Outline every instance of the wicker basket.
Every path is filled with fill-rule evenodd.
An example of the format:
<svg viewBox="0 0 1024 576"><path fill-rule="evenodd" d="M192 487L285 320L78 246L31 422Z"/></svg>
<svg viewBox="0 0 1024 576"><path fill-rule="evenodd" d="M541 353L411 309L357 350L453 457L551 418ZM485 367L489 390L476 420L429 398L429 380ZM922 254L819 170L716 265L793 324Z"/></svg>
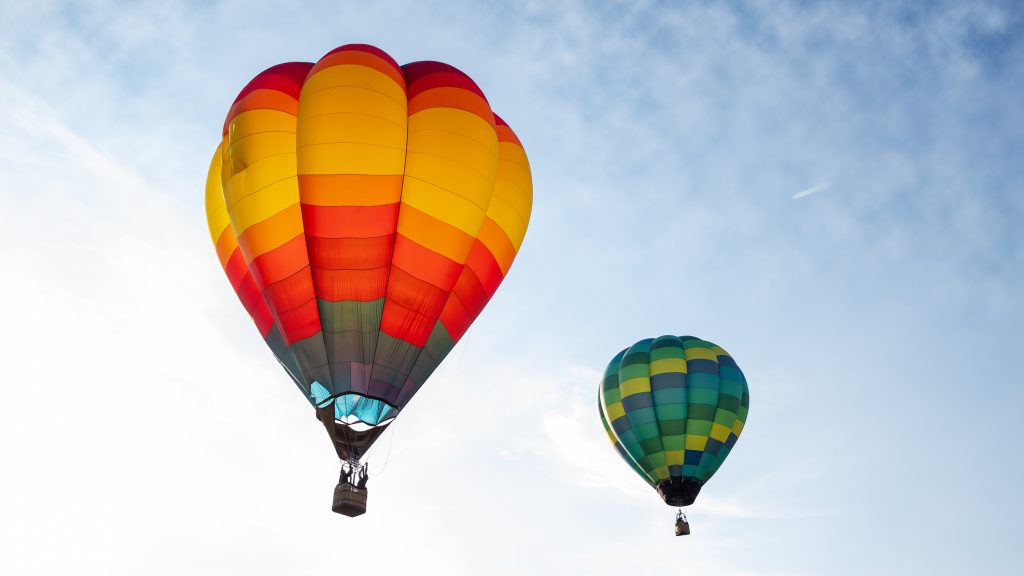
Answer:
<svg viewBox="0 0 1024 576"><path fill-rule="evenodd" d="M336 487L334 491L332 510L337 513L352 517L358 516L366 512L367 492L367 488L361 488L349 483L339 483Z"/></svg>

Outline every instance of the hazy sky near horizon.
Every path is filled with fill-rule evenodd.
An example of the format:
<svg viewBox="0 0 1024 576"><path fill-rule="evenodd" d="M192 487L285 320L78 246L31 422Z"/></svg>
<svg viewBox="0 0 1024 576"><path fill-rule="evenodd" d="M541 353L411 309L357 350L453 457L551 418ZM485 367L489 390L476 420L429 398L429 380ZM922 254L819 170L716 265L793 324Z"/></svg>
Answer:
<svg viewBox="0 0 1024 576"><path fill-rule="evenodd" d="M1022 570L1018 547L1024 426L1020 421L1024 264L1024 10L1013 2L769 2L687 3L665 2L18 2L0 0L0 271L0 299L6 303L0 434L5 473L0 476L0 571L11 574L530 574L673 574L752 575L1013 573ZM314 61L339 44L373 43L401 62L440 59L468 73L524 143L534 172L534 212L525 243L507 279L462 342L372 452L369 512L353 520L329 512L338 465L321 426L262 342L222 274L208 237L203 206L205 173L230 102L253 74L282 61ZM684 540L671 536L673 514L609 447L595 410L598 377L613 354L637 340L668 333L696 335L722 345L737 359L751 385L751 417L733 453L688 512L695 532Z"/></svg>

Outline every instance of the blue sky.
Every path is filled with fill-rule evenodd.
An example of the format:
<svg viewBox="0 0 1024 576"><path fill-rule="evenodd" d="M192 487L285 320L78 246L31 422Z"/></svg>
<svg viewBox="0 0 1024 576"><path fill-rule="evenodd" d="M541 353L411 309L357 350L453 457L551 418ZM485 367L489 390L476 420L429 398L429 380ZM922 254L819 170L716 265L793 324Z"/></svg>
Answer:
<svg viewBox="0 0 1024 576"><path fill-rule="evenodd" d="M0 443L7 462L0 499L5 573L318 573L346 570L448 574L620 574L627 570L727 575L1012 573L1022 563L1015 552L1024 425L1020 424L1024 259L1024 106L1024 12L1013 3L719 3L453 2L305 3L0 3L0 191L7 216L0 230L0 296L8 305ZM337 467L321 428L262 343L221 275L205 227L201 196L208 162L230 101L252 75L278 62L316 59L339 44L373 43L400 61L441 59L471 74L523 141L533 166L535 201L530 230L511 274L469 334L371 455L370 513L351 521L327 510ZM690 511L695 533L684 540L671 537L672 511L619 461L606 442L594 409L598 376L612 355L635 340L667 333L693 334L721 344L735 356L751 384L751 419L735 450Z"/></svg>

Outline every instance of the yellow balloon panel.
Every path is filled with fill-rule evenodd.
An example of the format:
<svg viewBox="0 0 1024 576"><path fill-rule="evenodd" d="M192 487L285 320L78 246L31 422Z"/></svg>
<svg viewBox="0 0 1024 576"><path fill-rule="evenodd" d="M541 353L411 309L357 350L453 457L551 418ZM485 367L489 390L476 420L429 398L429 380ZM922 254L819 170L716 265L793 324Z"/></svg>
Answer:
<svg viewBox="0 0 1024 576"><path fill-rule="evenodd" d="M494 221L506 234L517 252L520 248L527 226L527 222L507 203L501 198L493 198L487 212L488 217Z"/></svg>
<svg viewBox="0 0 1024 576"><path fill-rule="evenodd" d="M484 210L464 197L426 181L410 176L406 176L401 200L403 204L413 207L436 218L440 221L452 226L471 236L476 236L483 221ZM400 220L399 227L399 232L404 234ZM422 245L430 247L429 243Z"/></svg>
<svg viewBox="0 0 1024 576"><path fill-rule="evenodd" d="M206 181L205 202L209 231L213 242L217 244L223 232L230 224L226 206L224 193L221 181L221 170L222 164L221 153L222 147L218 145L211 160Z"/></svg>
<svg viewBox="0 0 1024 576"><path fill-rule="evenodd" d="M500 145L499 164L498 169L499 178L510 186L514 185L515 189L496 189L495 194L503 198L521 217L524 221L528 221L531 213L532 205L532 177L529 163L524 150L520 145L503 141Z"/></svg>
<svg viewBox="0 0 1024 576"><path fill-rule="evenodd" d="M294 204L267 218L252 225L243 231L239 240L245 243L249 252L254 255L265 254L303 234L303 223L300 205Z"/></svg>
<svg viewBox="0 0 1024 576"><path fill-rule="evenodd" d="M413 241L457 263L465 263L466 257L475 240L473 236L468 234L449 224L443 222L403 202L403 206L399 215L398 224L399 233Z"/></svg>
<svg viewBox="0 0 1024 576"><path fill-rule="evenodd" d="M298 172L303 175L312 174L368 174L366 175L401 173L405 158L405 149L397 147L369 146L359 143L325 143L305 146L299 150L298 161Z"/></svg>
<svg viewBox="0 0 1024 576"><path fill-rule="evenodd" d="M299 196L297 178L294 176L275 183L245 197L233 206L230 211L232 225L235 231L240 235L250 227L271 217L287 208L299 204ZM301 218L299 222L301 231ZM254 255L259 255L259 251Z"/></svg>
<svg viewBox="0 0 1024 576"><path fill-rule="evenodd" d="M367 99L371 95L380 95L392 101L398 108L405 109L407 100L405 88L397 83L390 77L369 67L356 64L342 64L324 68L317 71L304 82L300 99L300 107L299 118L303 117L302 107L307 106L306 97L318 95L325 91L341 88L351 88L364 95L355 97L361 99ZM310 113L315 113L322 110L316 107L310 107Z"/></svg>
<svg viewBox="0 0 1024 576"><path fill-rule="evenodd" d="M265 188L294 176L296 172L296 162L295 155L291 153L283 153L266 157L250 165L245 169L232 176L229 185L224 194L227 207L231 209L242 199Z"/></svg>

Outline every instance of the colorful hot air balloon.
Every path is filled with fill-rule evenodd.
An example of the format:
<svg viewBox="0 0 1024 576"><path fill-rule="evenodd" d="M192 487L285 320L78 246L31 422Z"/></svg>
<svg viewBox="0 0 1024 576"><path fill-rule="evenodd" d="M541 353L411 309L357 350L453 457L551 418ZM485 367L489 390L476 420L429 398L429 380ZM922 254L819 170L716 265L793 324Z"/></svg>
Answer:
<svg viewBox="0 0 1024 576"><path fill-rule="evenodd" d="M206 208L211 236L221 263L238 296L272 352L324 422L339 457L357 471L367 449L402 410L476 318L508 272L524 238L532 207L531 173L525 151L510 127L493 112L482 91L467 75L440 62L415 62L401 67L383 51L368 45L345 45L328 53L316 63L286 63L264 70L242 89L227 115L220 144L211 161L206 191ZM365 511L365 499L346 509L336 490L335 510L352 515Z"/></svg>
<svg viewBox="0 0 1024 576"><path fill-rule="evenodd" d="M632 469L654 488L668 505L681 507L692 504L702 487L720 467L740 435L748 415L749 393L744 375L730 355L718 345L690 336L663 336L642 340L617 354L608 365L599 392L599 414L610 439L620 455ZM677 535L688 533L689 528L681 511L677 518Z"/></svg>

